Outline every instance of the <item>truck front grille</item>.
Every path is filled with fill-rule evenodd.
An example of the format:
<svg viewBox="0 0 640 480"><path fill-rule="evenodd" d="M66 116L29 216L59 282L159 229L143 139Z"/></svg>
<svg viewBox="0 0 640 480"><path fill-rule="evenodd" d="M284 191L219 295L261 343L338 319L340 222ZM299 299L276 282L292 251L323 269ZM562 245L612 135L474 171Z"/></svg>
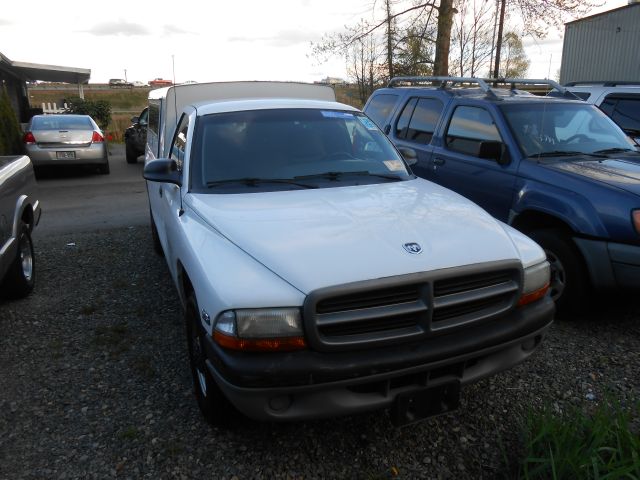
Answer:
<svg viewBox="0 0 640 480"><path fill-rule="evenodd" d="M445 333L467 324L488 320L505 313L515 306L520 290L522 272L518 262L498 262L489 265L485 264L362 282L333 287L312 292L305 301L305 328L310 343L315 349L327 351L365 348L409 341Z"/></svg>

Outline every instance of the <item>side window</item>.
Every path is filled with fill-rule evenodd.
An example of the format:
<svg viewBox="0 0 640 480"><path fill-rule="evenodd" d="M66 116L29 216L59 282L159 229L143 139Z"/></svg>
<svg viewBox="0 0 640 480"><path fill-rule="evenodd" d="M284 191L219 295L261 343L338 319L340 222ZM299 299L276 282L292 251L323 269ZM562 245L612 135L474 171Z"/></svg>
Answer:
<svg viewBox="0 0 640 480"><path fill-rule="evenodd" d="M436 99L428 98L419 99L410 121L405 139L419 143L426 144L430 143L432 137L438 122L444 106L442 102Z"/></svg>
<svg viewBox="0 0 640 480"><path fill-rule="evenodd" d="M381 94L373 97L368 104L365 112L376 124L380 129L384 129L387 120L392 110L396 103L398 95L390 94Z"/></svg>
<svg viewBox="0 0 640 480"><path fill-rule="evenodd" d="M157 135L159 126L159 105L156 103L150 103L148 109L148 129Z"/></svg>
<svg viewBox="0 0 640 480"><path fill-rule="evenodd" d="M183 166L184 156L186 148L188 130L189 126L189 117L183 113L175 133L174 136L170 152L170 158L176 161L179 171L181 171Z"/></svg>
<svg viewBox="0 0 640 480"><path fill-rule="evenodd" d="M622 128L626 130L640 130L640 96L623 96L619 95L608 95L599 107Z"/></svg>
<svg viewBox="0 0 640 480"><path fill-rule="evenodd" d="M411 117L413 113L415 106L417 102L417 98L412 98L408 102L403 109L401 114L396 124L395 135L398 138L402 139L406 138L406 135Z"/></svg>
<svg viewBox="0 0 640 480"><path fill-rule="evenodd" d="M482 141L502 141L499 133L489 112L482 108L469 106L460 106L455 109L446 134L446 144L449 149L472 156L478 156L480 145Z"/></svg>

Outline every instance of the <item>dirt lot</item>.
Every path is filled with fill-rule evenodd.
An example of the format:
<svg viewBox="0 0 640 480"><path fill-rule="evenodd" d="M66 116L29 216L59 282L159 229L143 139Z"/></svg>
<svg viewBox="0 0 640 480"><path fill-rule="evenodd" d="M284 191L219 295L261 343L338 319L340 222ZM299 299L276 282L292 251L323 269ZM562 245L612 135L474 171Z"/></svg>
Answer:
<svg viewBox="0 0 640 480"><path fill-rule="evenodd" d="M201 419L192 393L184 331L177 297L163 259L154 255L145 219L138 215L111 224L109 219L94 224L101 209L88 200L66 207L76 223L63 228L46 227L36 236L37 288L26 300L0 303L0 478L230 478L513 478L520 452L520 426L526 411L546 404L560 412L570 405L593 406L609 393L629 405L640 399L640 304L629 297L605 297L589 316L555 323L540 352L523 365L465 389L460 411L400 429L392 428L384 412L328 420L290 424L266 424L244 421L229 429L211 429ZM73 175L41 180L45 188L64 189L93 178ZM132 190L133 211L145 211L144 197ZM113 201L126 195L114 187ZM140 173L130 169L132 183ZM107 194L97 204L110 200ZM114 164L125 160L111 157Z"/></svg>

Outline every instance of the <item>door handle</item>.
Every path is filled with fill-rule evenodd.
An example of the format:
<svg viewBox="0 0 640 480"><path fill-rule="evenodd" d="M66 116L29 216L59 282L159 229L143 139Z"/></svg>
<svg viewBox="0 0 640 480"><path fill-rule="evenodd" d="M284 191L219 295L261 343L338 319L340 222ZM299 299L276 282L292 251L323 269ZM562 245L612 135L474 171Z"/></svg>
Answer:
<svg viewBox="0 0 640 480"><path fill-rule="evenodd" d="M435 166L441 166L445 164L445 159L436 157L433 162Z"/></svg>

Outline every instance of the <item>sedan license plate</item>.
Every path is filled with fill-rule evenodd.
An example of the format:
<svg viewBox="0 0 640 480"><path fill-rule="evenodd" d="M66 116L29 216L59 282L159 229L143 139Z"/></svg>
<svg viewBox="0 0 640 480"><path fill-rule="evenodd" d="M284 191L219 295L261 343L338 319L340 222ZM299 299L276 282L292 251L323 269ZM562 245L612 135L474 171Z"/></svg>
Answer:
<svg viewBox="0 0 640 480"><path fill-rule="evenodd" d="M76 157L75 152L73 151L57 151L56 154L57 159L75 159Z"/></svg>
<svg viewBox="0 0 640 480"><path fill-rule="evenodd" d="M391 420L395 426L401 426L416 422L430 417L446 413L458 409L460 402L460 383L456 381L412 392L402 393L397 396L390 410Z"/></svg>

